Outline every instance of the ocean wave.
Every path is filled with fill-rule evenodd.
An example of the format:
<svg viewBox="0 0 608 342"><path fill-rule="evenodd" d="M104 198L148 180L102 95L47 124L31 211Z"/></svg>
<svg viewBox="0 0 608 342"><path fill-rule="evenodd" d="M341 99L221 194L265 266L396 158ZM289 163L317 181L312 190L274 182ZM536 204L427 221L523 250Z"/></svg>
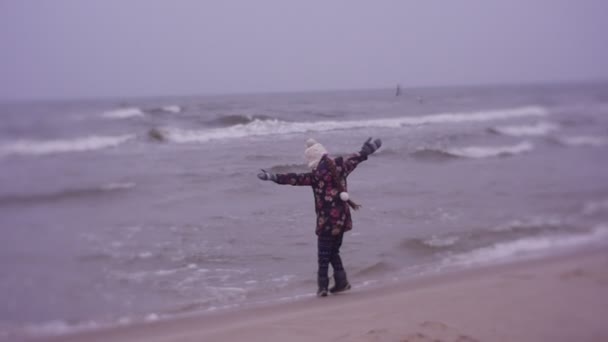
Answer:
<svg viewBox="0 0 608 342"><path fill-rule="evenodd" d="M122 190L126 190L134 188L137 184L130 182L111 182L113 183L108 183L101 186L100 189L105 191Z"/></svg>
<svg viewBox="0 0 608 342"><path fill-rule="evenodd" d="M561 137L557 139L558 143L567 146L571 146L575 147L580 146L586 146L599 147L608 145L608 138L603 136L571 136L569 137Z"/></svg>
<svg viewBox="0 0 608 342"><path fill-rule="evenodd" d="M394 271L397 267L392 266L387 263L383 261L379 261L369 266L365 267L364 268L354 272L356 276L361 277L375 275L380 274L384 274L390 271Z"/></svg>
<svg viewBox="0 0 608 342"><path fill-rule="evenodd" d="M604 199L604 200L597 201L593 201L585 203L583 207L583 214L586 215L594 215L604 213L608 213L608 199Z"/></svg>
<svg viewBox="0 0 608 342"><path fill-rule="evenodd" d="M103 149L118 146L136 137L135 135L130 135L107 136L90 136L81 138L77 138L69 140L50 140L44 141L24 140L7 143L0 145L0 156L5 155L42 155L58 153L79 152Z"/></svg>
<svg viewBox="0 0 608 342"><path fill-rule="evenodd" d="M517 219L491 228L490 231L499 233L510 232L516 233L521 232L536 233L540 233L548 231L555 231L561 229L568 229L569 221L556 217L549 217L539 216L537 217L533 217L526 219Z"/></svg>
<svg viewBox="0 0 608 342"><path fill-rule="evenodd" d="M542 136L557 130L559 129L559 126L553 123L547 122L541 122L531 125L509 126L502 126L490 128L489 131L496 134L512 136Z"/></svg>
<svg viewBox="0 0 608 342"><path fill-rule="evenodd" d="M430 124L477 122L508 119L512 118L547 115L547 111L541 107L533 106L509 109L458 113L445 113L414 117L405 117L378 119L341 121L290 122L270 118L265 119L253 117L243 117L239 116L229 120L245 120L249 122L234 124L226 127L202 130L191 130L169 127L162 130L168 140L178 143L187 143L206 142L212 140L241 138L261 136L291 134L356 129L379 128L400 128L406 126L412 126Z"/></svg>
<svg viewBox="0 0 608 342"><path fill-rule="evenodd" d="M182 112L183 110L182 106L176 105L169 105L165 106L155 107L144 109L143 112L153 114L165 114L163 113L172 114L177 114Z"/></svg>
<svg viewBox="0 0 608 342"><path fill-rule="evenodd" d="M217 118L206 122L206 124L210 126L221 127L227 127L237 125L241 125L248 124L254 121L258 120L265 121L271 121L279 119L268 116L262 115L240 115L227 115L221 116Z"/></svg>
<svg viewBox="0 0 608 342"><path fill-rule="evenodd" d="M252 155L248 155L245 157L247 160L254 161L269 161L274 160L277 158L275 156L268 154L256 154Z"/></svg>
<svg viewBox="0 0 608 342"><path fill-rule="evenodd" d="M434 114L425 116L415 117L404 117L396 119L400 125L416 125L440 123L482 122L487 121L511 119L511 118L532 117L543 117L549 114L543 107L533 106L524 107L472 112ZM385 119L379 121L390 120L395 120L393 119Z"/></svg>
<svg viewBox="0 0 608 342"><path fill-rule="evenodd" d="M402 152L401 150L388 147L387 148L383 148L376 152L375 153L376 156L397 156L402 154Z"/></svg>
<svg viewBox="0 0 608 342"><path fill-rule="evenodd" d="M529 237L511 241L499 243L489 246L476 249L468 252L447 257L443 263L451 266L456 265L467 266L481 264L485 264L500 261L507 261L517 257L541 254L548 252L554 252L558 249L562 249L578 247L585 245L598 244L604 244L608 242L608 226L598 226L586 233L572 234L563 234L551 236L543 236Z"/></svg>
<svg viewBox="0 0 608 342"><path fill-rule="evenodd" d="M509 156L531 151L533 149L533 145L528 142L523 142L515 145L503 146L473 146L457 148L448 148L444 149L440 148L422 148L410 153L410 156L416 159L424 161L445 161L460 158L475 158L473 159Z"/></svg>
<svg viewBox="0 0 608 342"><path fill-rule="evenodd" d="M167 105L169 106L165 106L161 107L161 111L162 110L169 113L174 113L176 114L182 112L183 108L177 105Z"/></svg>
<svg viewBox="0 0 608 342"><path fill-rule="evenodd" d="M76 323L71 323L60 320L56 320L54 321L49 321L38 324L30 324L24 327L22 334L28 337L33 337L37 338L64 335L94 330L102 327L106 324L92 321Z"/></svg>
<svg viewBox="0 0 608 342"><path fill-rule="evenodd" d="M503 146L474 146L458 148L452 148L447 150L448 154L468 158L478 158L499 157L515 155L531 151L533 148L533 144L529 142L525 141L515 145Z"/></svg>
<svg viewBox="0 0 608 342"><path fill-rule="evenodd" d="M411 156L417 159L427 161L444 161L462 157L440 149L427 148L423 148L415 151L411 153Z"/></svg>
<svg viewBox="0 0 608 342"><path fill-rule="evenodd" d="M133 107L127 108L121 108L108 111L101 114L102 117L109 119L123 119L140 117L144 117L144 113L141 108Z"/></svg>
<svg viewBox="0 0 608 342"><path fill-rule="evenodd" d="M411 252L422 253L424 254L433 253L449 250L456 246L461 239L461 237L455 234L447 234L443 235L433 235L429 237L423 238L412 238L406 239L400 243L400 247L405 249Z"/></svg>
<svg viewBox="0 0 608 342"><path fill-rule="evenodd" d="M111 193L115 192L128 190L133 188L137 185L134 183L124 182L126 183L109 183L94 187L87 187L67 189L44 193L24 194L0 195L0 207L7 206L29 205L50 202L54 202L85 197L92 197Z"/></svg>
<svg viewBox="0 0 608 342"><path fill-rule="evenodd" d="M564 118L558 121L561 126L569 127L573 127L586 126L592 125L596 122L592 119L594 118L586 117L580 117L574 116L575 117L570 117Z"/></svg>
<svg viewBox="0 0 608 342"><path fill-rule="evenodd" d="M404 240L400 243L399 247L407 251L419 254L429 254L450 252L464 252L497 244L520 239L551 234L561 234L574 230L568 222L558 218L552 217L533 217L528 219L514 220L489 229L454 232L439 234L423 237L409 238Z"/></svg>
<svg viewBox="0 0 608 342"><path fill-rule="evenodd" d="M165 105L167 106L151 107L146 108L134 107L128 107L115 109L103 112L100 116L107 119L121 119L138 118L143 117L147 114L177 114L182 112L183 108L178 105Z"/></svg>

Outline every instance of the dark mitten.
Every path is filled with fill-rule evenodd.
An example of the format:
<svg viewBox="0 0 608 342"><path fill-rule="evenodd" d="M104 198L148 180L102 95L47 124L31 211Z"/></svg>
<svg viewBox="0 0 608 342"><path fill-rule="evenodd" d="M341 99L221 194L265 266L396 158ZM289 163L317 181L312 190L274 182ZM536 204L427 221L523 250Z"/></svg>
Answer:
<svg viewBox="0 0 608 342"><path fill-rule="evenodd" d="M363 145L360 152L361 155L367 156L373 153L381 147L382 143L380 139L376 139L372 141L372 140L371 136Z"/></svg>
<svg viewBox="0 0 608 342"><path fill-rule="evenodd" d="M268 171L262 169L260 173L258 173L257 177L261 180L268 181L272 181L276 182L277 180L276 174L268 172Z"/></svg>

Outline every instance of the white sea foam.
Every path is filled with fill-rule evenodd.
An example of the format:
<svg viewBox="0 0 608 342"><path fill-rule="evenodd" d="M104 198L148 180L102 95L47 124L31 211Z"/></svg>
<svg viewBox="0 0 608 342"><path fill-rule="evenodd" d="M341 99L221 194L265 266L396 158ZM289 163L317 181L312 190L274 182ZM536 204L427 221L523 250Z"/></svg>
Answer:
<svg viewBox="0 0 608 342"><path fill-rule="evenodd" d="M533 144L529 142L525 141L515 145L503 146L474 146L448 149L447 152L453 155L469 158L482 158L502 156L521 154L522 153L531 151L533 148Z"/></svg>
<svg viewBox="0 0 608 342"><path fill-rule="evenodd" d="M501 126L493 128L493 132L494 131L500 134L512 136L542 136L557 130L559 129L559 126L553 123L547 122L540 122L533 125L507 126Z"/></svg>
<svg viewBox="0 0 608 342"><path fill-rule="evenodd" d="M408 126L431 124L477 122L500 120L522 117L538 117L547 115L546 109L540 107L532 106L511 109L456 113L445 113L414 117L404 117L364 120L335 121L297 122L288 122L275 119L267 120L256 119L248 123L235 125L229 127L204 130L187 130L175 128L169 128L162 131L170 141L181 143L206 142L210 140L238 138L273 135L301 133L370 128L397 128Z"/></svg>
<svg viewBox="0 0 608 342"><path fill-rule="evenodd" d="M130 107L128 108L123 108L111 110L106 112L102 113L102 117L110 119L122 119L140 117L144 116L144 112L139 108L135 107Z"/></svg>
<svg viewBox="0 0 608 342"><path fill-rule="evenodd" d="M34 337L54 336L67 334L70 333L81 332L96 329L102 326L101 325L93 321L76 324L70 324L64 321L59 320L55 320L37 324L32 324L25 327L24 331L27 336Z"/></svg>
<svg viewBox="0 0 608 342"><path fill-rule="evenodd" d="M156 321L160 319L160 316L158 314L154 313L147 314L144 320L148 322Z"/></svg>
<svg viewBox="0 0 608 342"><path fill-rule="evenodd" d="M586 215L594 215L600 213L608 212L608 199L603 200L599 201L594 201L586 203L583 208L583 214Z"/></svg>
<svg viewBox="0 0 608 342"><path fill-rule="evenodd" d="M294 277L295 279L295 275L284 275L282 276L273 278L269 281L271 281L275 283L289 283Z"/></svg>
<svg viewBox="0 0 608 342"><path fill-rule="evenodd" d="M175 105L168 105L170 106L165 106L161 107L162 110L169 113L176 113L176 114L181 112L182 110L183 109L179 106Z"/></svg>
<svg viewBox="0 0 608 342"><path fill-rule="evenodd" d="M429 238L423 241L423 243L429 246L434 247L446 247L454 245L459 239L459 237L455 236L440 236L434 235Z"/></svg>
<svg viewBox="0 0 608 342"><path fill-rule="evenodd" d="M559 138L559 142L565 145L570 146L592 146L596 147L608 145L608 137L598 136L571 136L569 137L565 137Z"/></svg>
<svg viewBox="0 0 608 342"><path fill-rule="evenodd" d="M564 226L564 225L568 224L568 221L561 218L555 217L549 217L537 216L526 219L516 219L500 225L491 228L492 231L499 232L509 231L517 229L535 229L541 227L551 227L555 228Z"/></svg>
<svg viewBox="0 0 608 342"><path fill-rule="evenodd" d="M528 256L532 256L564 249L573 248L585 245L602 244L608 243L608 226L603 225L595 227L591 232L585 234L574 234L526 238L508 242L500 243L487 247L480 248L467 253L452 256L447 258L444 262L445 265L457 265L466 266L491 263L501 261L507 261L517 257Z"/></svg>
<svg viewBox="0 0 608 342"><path fill-rule="evenodd" d="M66 140L49 140L45 141L23 140L7 143L0 145L0 155L42 155L58 153L75 152L79 152L109 148L118 146L134 138L134 135L120 135L118 136L91 136Z"/></svg>
<svg viewBox="0 0 608 342"><path fill-rule="evenodd" d="M115 190L125 190L133 188L137 185L136 184L131 182L112 182L114 183L109 183L105 184L101 187L103 191L104 190L110 191Z"/></svg>
<svg viewBox="0 0 608 342"><path fill-rule="evenodd" d="M142 252L137 255L139 259L148 259L152 257L153 255L153 253L148 251L144 251L146 252Z"/></svg>

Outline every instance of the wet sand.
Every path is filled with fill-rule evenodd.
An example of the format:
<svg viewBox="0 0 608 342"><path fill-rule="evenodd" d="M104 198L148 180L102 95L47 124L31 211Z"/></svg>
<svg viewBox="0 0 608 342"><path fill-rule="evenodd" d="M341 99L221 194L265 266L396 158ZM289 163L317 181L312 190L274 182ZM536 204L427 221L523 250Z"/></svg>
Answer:
<svg viewBox="0 0 608 342"><path fill-rule="evenodd" d="M422 279L379 289L352 290L346 293L325 298L313 298L295 302L230 312L194 316L45 339L51 341L147 341L151 342L188 341L388 341L417 342L526 341L608 341L608 251L593 251L465 271Z"/></svg>

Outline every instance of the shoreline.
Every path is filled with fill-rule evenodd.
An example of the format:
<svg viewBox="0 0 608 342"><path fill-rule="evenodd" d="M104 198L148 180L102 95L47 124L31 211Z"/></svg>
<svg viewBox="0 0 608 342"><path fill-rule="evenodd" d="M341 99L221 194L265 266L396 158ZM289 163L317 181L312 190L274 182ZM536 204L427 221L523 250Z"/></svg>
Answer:
<svg viewBox="0 0 608 342"><path fill-rule="evenodd" d="M32 338L27 340L36 341L223 341L231 340L276 341L342 340L347 341L450 341L458 338L462 341L593 341L608 337L608 327L604 327L602 318L608 313L608 252L599 248L592 250L558 254L539 258L448 272L376 287L372 286L325 298L308 298L279 303L256 305L242 309L229 309L221 312L193 313L151 322L143 322L60 335ZM582 306L580 311L574 308Z"/></svg>

